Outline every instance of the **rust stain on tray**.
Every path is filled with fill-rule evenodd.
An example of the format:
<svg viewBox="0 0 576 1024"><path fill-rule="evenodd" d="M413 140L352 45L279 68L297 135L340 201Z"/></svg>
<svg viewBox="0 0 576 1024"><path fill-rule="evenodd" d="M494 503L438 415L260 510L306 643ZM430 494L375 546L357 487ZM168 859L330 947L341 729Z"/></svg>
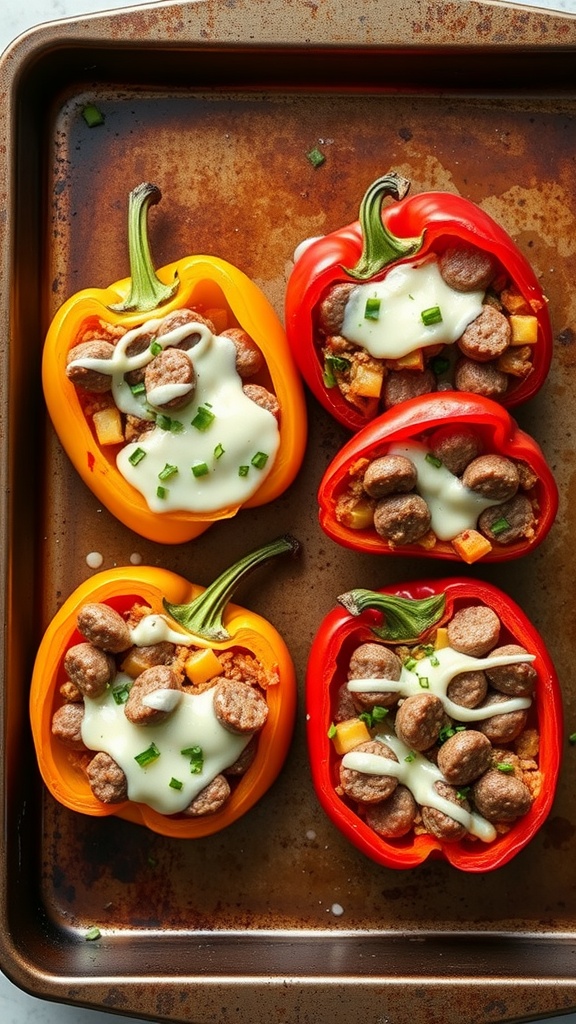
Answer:
<svg viewBox="0 0 576 1024"><path fill-rule="evenodd" d="M54 190L53 212L62 240L49 251L50 279L58 282L52 305L80 287L104 283L124 273L123 233L126 189L151 175L164 192L161 214L152 218L153 247L159 265L192 251L218 254L240 266L279 302L294 246L304 237L328 231L355 218L358 199L369 182L390 166L412 179L414 192L434 187L462 193L492 212L519 242L543 279L555 320L567 308L563 298L576 265L573 253L559 258L554 227L559 202L573 217L576 182L565 151L574 128L572 113L551 111L546 103L520 98L505 106L501 100L397 95L392 102L384 97L229 94L127 97L110 93L99 96L106 127L90 132L79 118L77 97L63 105L57 124L58 160L68 169L64 186ZM209 842L174 848L112 822L79 822L48 806L50 830L67 829L69 858L58 858L59 888L45 891L57 911L64 892L76 894L66 913L89 904L93 916L109 894L126 925L141 921L143 891L148 924L158 924L167 913L175 927L324 927L332 903L344 905L343 928L379 928L389 917L380 900L384 873L357 856L319 817L307 774L303 737L298 735L292 760L273 794L232 831ZM298 481L276 507L239 515L238 523L250 528L254 541L286 527L302 538L305 554L292 594L266 580L253 593L290 642L302 681L308 645L321 615L346 585L373 585L418 567L373 563L332 549L314 523L315 491L321 470L345 437L310 401L311 437L306 463ZM506 922L531 926L525 885L538 885L542 836L527 851L521 877L513 865L478 905L477 883L432 864L414 875L404 896L394 901L393 927L421 928L502 925L501 887L507 887ZM126 537L102 512L96 540L94 516L72 522L63 505L68 524L65 549L53 569L63 593L87 573L82 555L95 547L120 561L126 554ZM214 527L193 550L154 551L154 559L190 575L200 565L214 568L242 549L243 537L234 521ZM516 569L506 588L520 594L536 622L547 621L540 595L564 554L552 544ZM553 456L563 415L534 419L538 438ZM306 151L315 143L324 149L326 163L316 170L306 161ZM559 358L544 398L535 401L536 411L563 382ZM556 181L556 204L545 205L547 182ZM89 853L98 836L109 849L105 857ZM559 906L553 873L548 882L550 907ZM311 846L305 839L313 825L325 842ZM103 197L95 213L85 201L87 194ZM156 871L142 851L153 846ZM250 834L257 835L258 857L252 856ZM75 878L78 860L87 865L83 878ZM561 481L570 460L555 465ZM137 542L146 560L150 546ZM54 492L49 508L63 500ZM539 588L529 585L537 570ZM71 494L80 488L70 477Z"/></svg>

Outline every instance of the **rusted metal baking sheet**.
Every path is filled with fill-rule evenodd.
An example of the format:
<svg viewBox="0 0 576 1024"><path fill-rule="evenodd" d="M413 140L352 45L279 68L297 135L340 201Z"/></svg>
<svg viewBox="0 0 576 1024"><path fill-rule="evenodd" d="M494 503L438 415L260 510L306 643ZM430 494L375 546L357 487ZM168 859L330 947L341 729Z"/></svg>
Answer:
<svg viewBox="0 0 576 1024"><path fill-rule="evenodd" d="M2 716L0 966L16 984L41 997L165 1021L326 1024L428 1021L449 1024L522 1020L576 1008L576 750L566 745L562 781L551 817L539 836L509 866L487 877L463 876L439 861L405 873L381 869L350 847L320 811L311 788L301 706L292 752L277 784L251 813L224 833L195 843L163 839L123 821L83 819L55 804L40 784L28 736L27 699L33 655L43 630L62 600L91 573L86 555L100 551L104 567L129 563L133 554L205 584L247 549L288 530L302 540L303 556L251 581L242 601L270 617L290 643L302 688L308 647L321 618L343 590L417 577L423 569L415 560L374 560L337 549L317 527L315 493L321 473L345 438L311 397L309 446L303 470L289 492L274 504L216 525L195 543L166 549L137 537L109 517L74 474L43 412L39 362L45 330L59 303L81 287L105 286L129 273L124 239L127 193L139 182L152 179L163 191L161 214L151 221L151 245L158 266L193 252L219 254L256 279L280 313L293 249L299 241L351 221L367 184L391 167L413 180L413 191L439 187L468 196L503 223L536 267L549 298L556 340L552 373L543 391L516 417L540 442L561 486L561 515L547 542L519 565L474 569L517 599L547 639L564 688L567 733L576 730L574 582L576 578L576 288L576 18L493 3L267 0L201 0L195 3L157 4L40 28L19 39L0 62L1 236L2 597L4 614ZM78 113L89 100L106 114L105 125L90 130ZM320 143L328 158L314 169L304 154ZM102 931L98 943L84 940L92 924Z"/></svg>

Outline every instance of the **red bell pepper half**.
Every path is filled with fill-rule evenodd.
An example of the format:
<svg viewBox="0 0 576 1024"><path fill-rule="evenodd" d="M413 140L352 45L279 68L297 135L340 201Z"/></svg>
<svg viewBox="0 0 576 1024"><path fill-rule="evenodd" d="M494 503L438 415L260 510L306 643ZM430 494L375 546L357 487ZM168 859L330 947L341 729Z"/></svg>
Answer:
<svg viewBox="0 0 576 1024"><path fill-rule="evenodd" d="M364 854L382 866L399 869L416 868L428 859L444 859L461 871L482 873L501 867L521 851L537 833L551 810L561 762L563 719L561 693L553 662L541 637L516 602L490 583L455 577L393 585L377 591L354 590L338 598L339 604L324 617L313 642L307 667L306 686L307 740L314 788L324 811L346 838ZM466 836L456 841L443 841L428 832L412 830L401 838L381 838L367 823L358 806L340 790L339 768L342 757L336 750L333 740L335 718L352 653L363 643L382 642L387 645L440 644L439 635L458 610L482 604L492 609L501 621L499 645L518 644L534 656L533 664L537 677L526 727L538 731L537 769L541 778L528 812L512 822L490 842ZM381 728L376 718L370 731L374 736Z"/></svg>
<svg viewBox="0 0 576 1024"><path fill-rule="evenodd" d="M533 549L545 538L554 522L558 507L558 491L553 475L537 442L519 427L510 414L497 403L483 397L453 392L442 392L413 399L379 416L351 438L342 448L325 471L318 492L319 516L322 529L333 540L345 547L374 554L400 554L471 562L500 562L520 557ZM363 475L368 464L395 448L417 441L434 449L435 440L461 432L475 438L481 453L501 456L519 468L518 492L511 500L495 505L484 513L471 512L470 526L451 539L439 539L430 528L418 541L397 544L375 529L374 518L379 502L364 491ZM512 533L506 514L512 520L515 507L526 517ZM430 451L426 457L438 468L429 470L433 476L441 469L440 462ZM480 532L472 520L477 513L480 525L486 520L485 533ZM463 477L447 479L460 486ZM443 517L450 507L448 503L440 510Z"/></svg>
<svg viewBox="0 0 576 1024"><path fill-rule="evenodd" d="M377 414L403 398L387 396L387 377L400 370L411 396L436 390L439 381L449 379L455 388L496 397L506 407L515 407L537 393L548 374L554 342L546 300L532 267L504 229L472 201L448 192L425 192L408 197L410 182L392 171L374 182L363 197L358 221L298 246L286 293L285 320L288 340L298 367L313 394L333 417L354 432ZM508 320L511 332L509 345L497 359L483 353L478 372L490 379L472 382L469 375L454 383L454 344L416 349L403 358L354 360L355 346L345 344L338 328L322 329L321 304L336 285L359 285L383 281L393 268L464 248L477 250L491 261L495 270L487 289ZM380 313L366 309L364 316L377 320ZM383 201L390 196L394 201L383 209ZM428 323L439 322L432 315Z"/></svg>

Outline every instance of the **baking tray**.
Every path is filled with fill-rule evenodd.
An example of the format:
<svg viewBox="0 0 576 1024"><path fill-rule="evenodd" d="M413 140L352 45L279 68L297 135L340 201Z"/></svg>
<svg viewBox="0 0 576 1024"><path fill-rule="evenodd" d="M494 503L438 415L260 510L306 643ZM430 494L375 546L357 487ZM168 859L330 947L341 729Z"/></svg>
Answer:
<svg viewBox="0 0 576 1024"><path fill-rule="evenodd" d="M576 1007L576 871L575 750L566 745L561 783L550 819L537 838L509 866L487 876L469 877L438 861L404 873L379 868L349 845L319 810L307 770L302 691L308 646L321 619L344 589L451 572L446 566L411 559L374 559L342 550L323 537L316 522L317 481L346 435L309 396L309 446L299 478L279 501L216 526L194 543L166 548L141 539L115 521L76 477L45 417L40 384L40 357L45 330L58 305L77 289L114 282L128 273L125 239L127 194L140 181L153 180L164 194L151 219L151 244L157 266L193 252L219 254L255 278L280 313L293 249L301 239L348 224L368 183L392 167L413 180L413 191L440 187L474 199L503 223L535 266L549 299L556 340L552 374L539 396L516 413L520 424L538 438L557 476L562 498L559 519L547 541L518 565L466 569L503 587L521 604L548 641L564 689L567 734L576 728L574 581L576 477L575 415L576 321L576 18L488 3L204 0L192 4L157 4L40 27L10 46L0 64L1 255L2 597L4 616L2 715L0 967L17 985L39 997L163 1021L346 1023L352 1018L380 1024L522 1021ZM280 779L255 809L223 834L195 842L163 839L127 822L78 817L52 801L39 781L28 732L27 699L34 652L46 624L72 589L91 574L86 555L100 551L104 568L129 563L134 554L205 584L238 556L288 529L302 541L302 555L252 579L238 598L270 618L290 643L302 692L294 744ZM87 100L105 112L105 126L90 130L78 113ZM327 160L314 169L305 156L317 144ZM101 940L86 942L86 930L98 925Z"/></svg>

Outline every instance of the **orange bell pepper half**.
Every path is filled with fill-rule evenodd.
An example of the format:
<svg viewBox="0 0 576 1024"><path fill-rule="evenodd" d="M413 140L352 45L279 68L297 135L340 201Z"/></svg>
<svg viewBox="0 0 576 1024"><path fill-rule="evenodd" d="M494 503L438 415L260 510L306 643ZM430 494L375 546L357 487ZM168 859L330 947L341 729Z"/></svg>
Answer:
<svg viewBox="0 0 576 1024"><path fill-rule="evenodd" d="M128 234L131 276L107 287L81 290L64 303L54 317L48 331L43 351L42 380L48 412L60 441L80 477L117 519L140 535L161 543L182 543L203 533L214 521L234 516L241 507L253 507L271 502L289 486L300 468L306 444L306 412L302 383L294 365L281 322L264 294L242 271L218 257L192 254L155 271L150 254L147 226L148 208L162 198L158 187L144 182L129 195ZM233 500L214 510L152 510L142 493L124 477L117 466L117 455L126 442L124 436L100 441L95 428L94 412L101 412L102 396L88 394L71 382L66 373L70 350L85 339L103 336L114 343L127 332L186 308L207 319L214 315L215 334L241 327L261 351L265 366L249 381L271 392L279 404L279 447L258 488L244 501Z"/></svg>
<svg viewBox="0 0 576 1024"><path fill-rule="evenodd" d="M91 816L116 815L166 836L190 839L211 835L223 829L249 811L271 786L281 770L291 742L296 710L297 689L294 666L286 644L274 626L262 616L228 601L237 584L264 561L283 553L296 554L300 545L292 537L282 537L250 553L204 588L160 567L124 567L100 572L80 585L65 602L48 626L40 645L34 666L30 698L30 715L34 745L42 779L55 800L74 811ZM269 712L264 726L257 734L257 751L248 769L236 779L230 779L231 793L218 811L198 817L163 814L145 804L127 800L116 803L101 802L91 790L85 770L86 765L51 731L54 712L64 703L61 689L67 679L63 661L69 648L83 640L76 623L80 608L93 603L105 603L125 617L136 604L149 608L151 614L165 617L171 629L181 633L184 641L198 649L219 652L240 651L256 658L270 683L263 690ZM85 758L93 752L86 750L81 753ZM146 726L142 726L146 746Z"/></svg>

